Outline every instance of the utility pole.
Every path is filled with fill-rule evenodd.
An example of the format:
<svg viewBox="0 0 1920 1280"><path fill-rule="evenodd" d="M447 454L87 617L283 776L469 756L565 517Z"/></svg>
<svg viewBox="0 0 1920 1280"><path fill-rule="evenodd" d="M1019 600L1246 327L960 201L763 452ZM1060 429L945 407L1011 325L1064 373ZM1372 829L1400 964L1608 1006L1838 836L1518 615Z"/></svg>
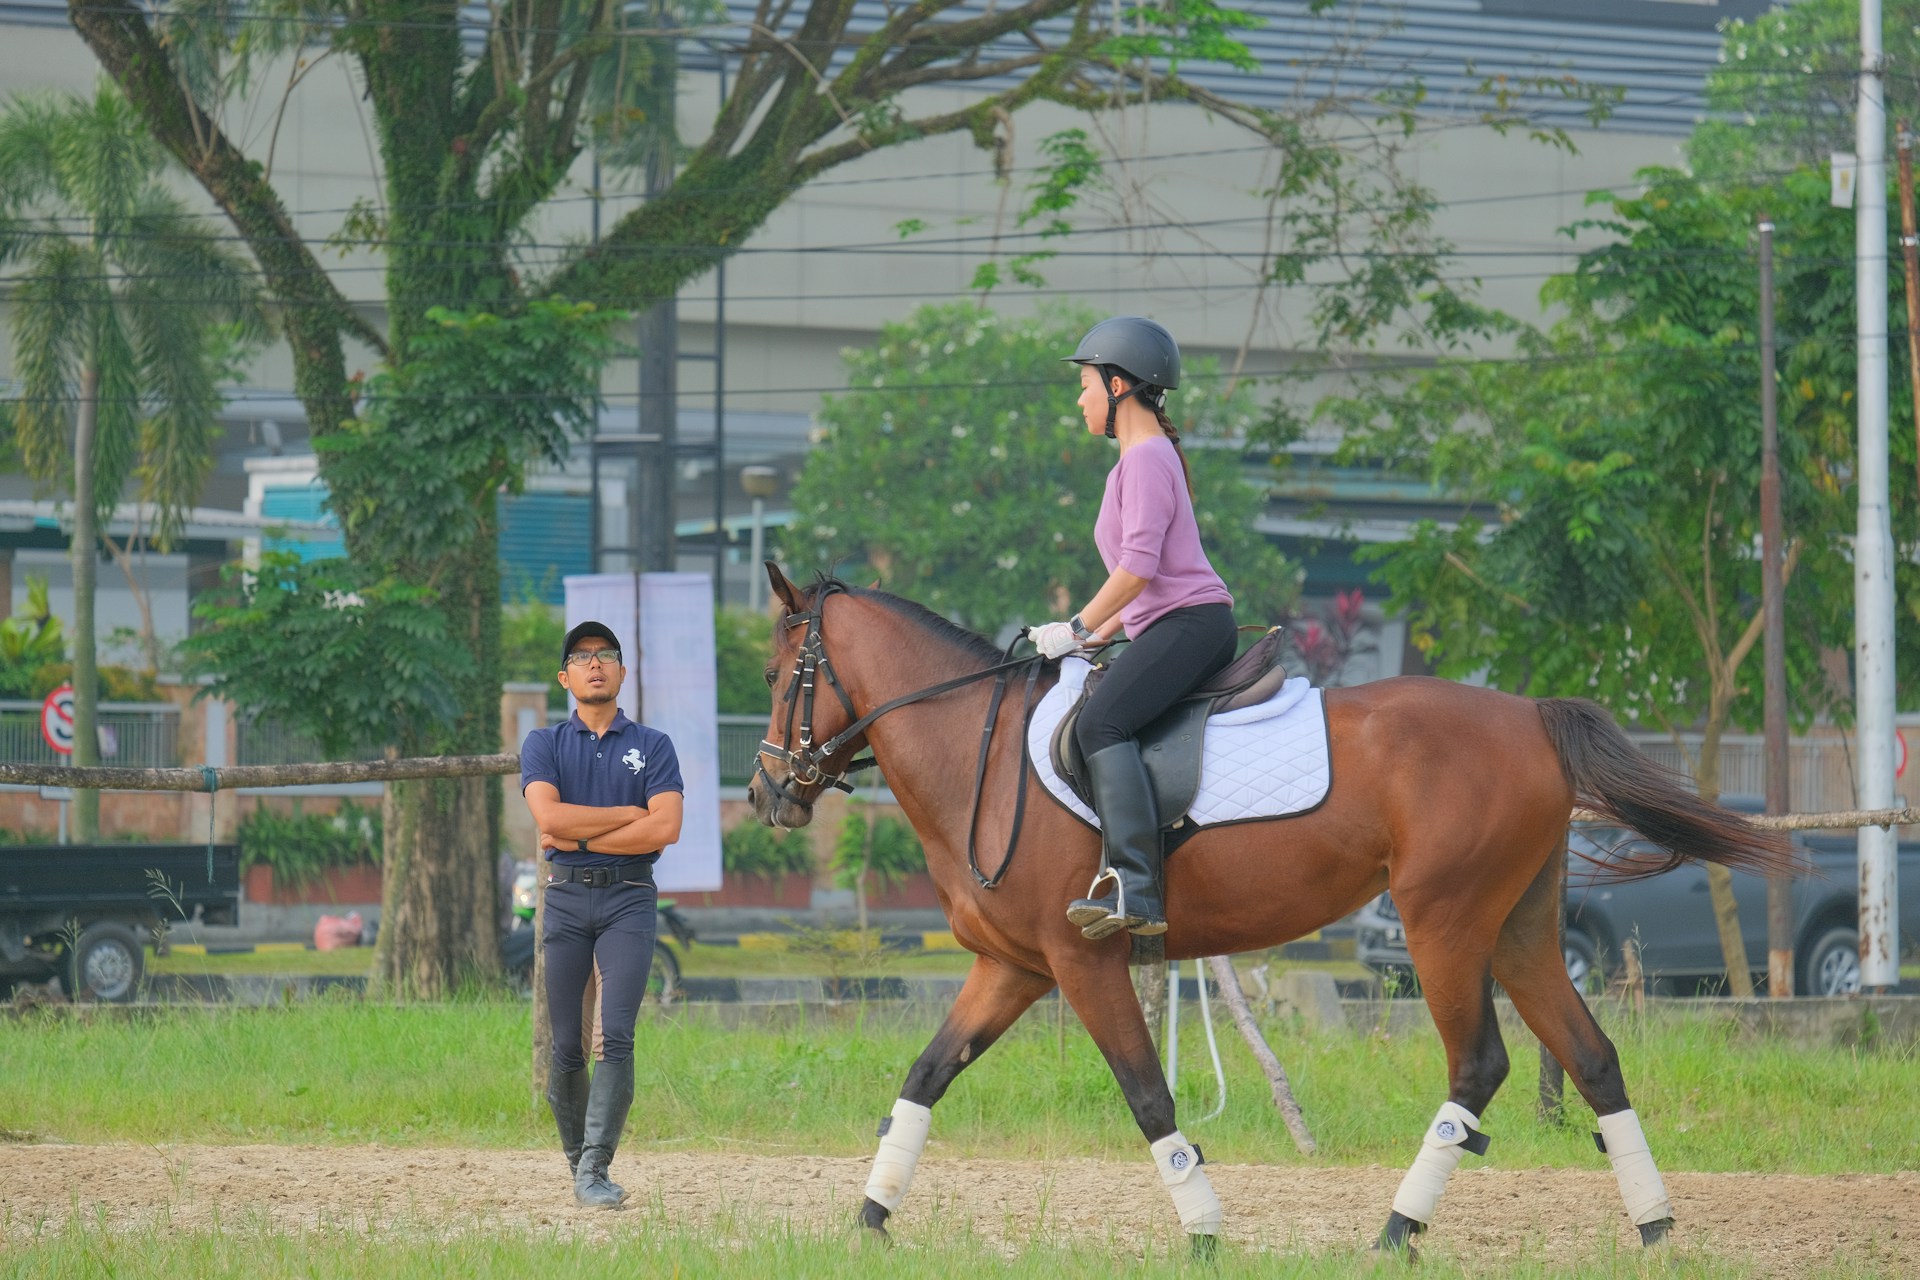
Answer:
<svg viewBox="0 0 1920 1280"><path fill-rule="evenodd" d="M1761 393L1763 440L1760 486L1763 577L1764 732L1766 759L1766 812L1770 815L1786 814L1791 810L1785 654L1783 540L1778 443L1772 221L1764 212L1758 218L1760 295ZM1768 994L1775 999L1793 995L1793 919L1790 877L1777 873L1767 880Z"/></svg>
<svg viewBox="0 0 1920 1280"><path fill-rule="evenodd" d="M1862 809L1894 808L1894 601L1889 499L1886 180L1883 21L1881 0L1861 0L1861 62L1856 119L1858 166L1856 218L1857 402L1858 421L1855 633L1857 802ZM1895 837L1888 827L1860 827L1858 834L1861 983L1864 991L1897 985L1899 931Z"/></svg>
<svg viewBox="0 0 1920 1280"><path fill-rule="evenodd" d="M638 490L630 507L635 526L632 544L636 551L635 571L671 571L676 568L675 499L678 449L677 406L678 327L676 298L671 295L656 300L638 319L639 371L638 424ZM653 117L645 123L650 137L645 173L646 195L652 200L669 189L674 179L676 143L674 101L677 79L677 52L671 37L660 37L649 43L648 96ZM673 20L667 0L653 0L649 7L650 21L657 32L671 28Z"/></svg>

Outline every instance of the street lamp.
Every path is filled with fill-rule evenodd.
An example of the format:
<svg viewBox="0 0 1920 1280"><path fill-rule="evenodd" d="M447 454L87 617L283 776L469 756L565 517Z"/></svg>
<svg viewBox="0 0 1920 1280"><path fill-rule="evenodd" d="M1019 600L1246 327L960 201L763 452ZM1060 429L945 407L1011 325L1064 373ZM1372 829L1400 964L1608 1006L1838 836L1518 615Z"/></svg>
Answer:
<svg viewBox="0 0 1920 1280"><path fill-rule="evenodd" d="M756 610L762 607L762 587L764 575L761 565L764 559L764 527L765 499L778 492L780 476L776 468L764 465L750 465L741 468L740 481L742 488L752 499L752 519L749 570L749 606Z"/></svg>

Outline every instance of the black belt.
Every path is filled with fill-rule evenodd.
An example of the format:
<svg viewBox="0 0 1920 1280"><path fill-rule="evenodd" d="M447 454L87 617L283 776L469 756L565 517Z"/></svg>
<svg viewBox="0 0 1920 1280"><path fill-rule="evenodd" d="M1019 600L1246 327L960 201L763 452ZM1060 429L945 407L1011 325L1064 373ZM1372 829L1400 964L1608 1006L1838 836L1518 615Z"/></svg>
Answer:
<svg viewBox="0 0 1920 1280"><path fill-rule="evenodd" d="M603 888L625 883L646 884L653 882L651 866L640 864L633 868L597 867L582 867L548 864L546 884L581 883L590 887Z"/></svg>

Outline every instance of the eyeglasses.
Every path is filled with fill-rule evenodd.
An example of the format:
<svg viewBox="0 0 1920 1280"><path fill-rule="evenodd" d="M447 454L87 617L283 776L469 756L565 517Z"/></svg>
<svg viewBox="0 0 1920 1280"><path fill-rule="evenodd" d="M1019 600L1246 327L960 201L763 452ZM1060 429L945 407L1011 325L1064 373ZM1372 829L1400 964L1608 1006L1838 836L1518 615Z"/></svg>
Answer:
<svg viewBox="0 0 1920 1280"><path fill-rule="evenodd" d="M568 665L582 667L597 661L604 666L620 665L622 655L618 649L609 648L593 651L575 651L567 655Z"/></svg>

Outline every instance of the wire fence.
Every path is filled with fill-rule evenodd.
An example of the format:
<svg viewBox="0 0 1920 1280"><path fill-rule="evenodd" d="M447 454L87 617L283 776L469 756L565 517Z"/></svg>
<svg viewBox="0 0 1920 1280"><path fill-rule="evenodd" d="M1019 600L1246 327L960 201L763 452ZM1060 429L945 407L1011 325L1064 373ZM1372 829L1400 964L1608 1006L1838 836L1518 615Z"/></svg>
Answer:
<svg viewBox="0 0 1920 1280"><path fill-rule="evenodd" d="M179 748L180 715L178 706L168 703L102 703L98 723L102 763L139 768L171 767L183 763ZM0 761L59 765L68 759L54 751L41 733L42 703L38 701L0 700Z"/></svg>

